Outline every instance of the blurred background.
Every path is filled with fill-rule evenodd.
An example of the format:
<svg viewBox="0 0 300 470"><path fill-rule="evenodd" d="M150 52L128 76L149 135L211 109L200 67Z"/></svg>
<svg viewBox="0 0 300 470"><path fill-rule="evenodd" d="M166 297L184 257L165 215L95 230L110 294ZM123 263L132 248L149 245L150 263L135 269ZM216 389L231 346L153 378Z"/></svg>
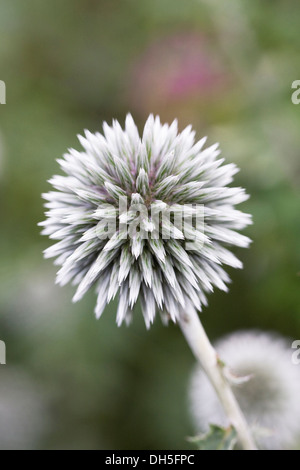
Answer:
<svg viewBox="0 0 300 470"><path fill-rule="evenodd" d="M122 123L129 110L141 128L150 111L169 122L177 116L181 128L192 122L199 138L208 134L210 143L220 142L223 156L242 168L235 182L245 187L252 197L242 208L254 215L254 224L246 233L255 241L249 250L235 251L244 263L244 271L231 271L232 283L229 294L215 291L201 317L211 339L238 329L253 328L276 331L294 339L300 339L299 262L300 205L299 192L300 107L291 103L291 83L299 78L300 12L297 1L262 1L183 0L66 0L62 1L13 0L0 3L0 78L7 86L6 105L0 105L0 253L0 337L7 345L7 366L0 366L0 448L97 449L187 449L192 447L185 439L194 432L187 405L187 386L194 360L177 327L164 327L158 317L153 328L147 332L138 310L131 328L115 326L115 303L108 307L101 321L94 320L95 295L91 292L77 305L71 303L73 289L54 286L55 268L41 257L50 240L40 237L37 223L44 219L41 193L49 190L48 179L59 170L56 161L69 147L80 148L76 136L84 130L99 131L103 120L119 119Z"/></svg>

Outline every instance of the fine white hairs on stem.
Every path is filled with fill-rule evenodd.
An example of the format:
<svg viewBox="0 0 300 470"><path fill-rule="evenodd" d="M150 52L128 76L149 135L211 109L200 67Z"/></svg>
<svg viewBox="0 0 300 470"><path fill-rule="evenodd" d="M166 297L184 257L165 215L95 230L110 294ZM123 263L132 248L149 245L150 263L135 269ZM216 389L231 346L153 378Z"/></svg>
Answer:
<svg viewBox="0 0 300 470"><path fill-rule="evenodd" d="M291 343L277 336L255 331L248 332L238 332L227 337L218 342L215 346L218 353L229 369L238 377L248 376L249 380L232 382L232 389L261 449L277 450L291 448L296 438L300 433L300 369L292 363L292 356ZM199 366L193 371L189 392L191 413L198 431L203 432L208 430L210 423L226 427L229 423L228 416L226 416L215 391L203 370Z"/></svg>
<svg viewBox="0 0 300 470"><path fill-rule="evenodd" d="M206 296L215 286L226 291L229 278L222 265L241 268L242 264L230 251L230 246L248 247L250 240L237 232L251 223L251 217L235 209L236 205L246 200L247 196L242 188L228 187L238 169L234 164L223 164L225 159L220 159L218 145L213 145L204 149L205 139L195 142L195 133L189 125L183 132L178 132L176 119L171 125L161 124L159 117L150 115L140 136L132 117L127 115L124 131L116 120L111 127L104 122L102 134L85 131L85 137L79 136L83 151L70 150L58 161L66 176L54 176L50 181L55 190L43 195L46 200L46 221L41 223L44 234L58 242L45 251L45 257L56 257L56 264L61 266L57 276L57 283L64 285L70 282L78 286L74 301L80 300L91 287L95 286L98 297L95 313L99 319L108 302L119 293L119 305L117 315L118 324L131 321L134 306L139 298L147 328L154 321L155 313L159 311L164 320L171 318L175 322L179 319L180 311L190 300L198 311L207 303ZM184 216L184 228L180 223Z"/></svg>

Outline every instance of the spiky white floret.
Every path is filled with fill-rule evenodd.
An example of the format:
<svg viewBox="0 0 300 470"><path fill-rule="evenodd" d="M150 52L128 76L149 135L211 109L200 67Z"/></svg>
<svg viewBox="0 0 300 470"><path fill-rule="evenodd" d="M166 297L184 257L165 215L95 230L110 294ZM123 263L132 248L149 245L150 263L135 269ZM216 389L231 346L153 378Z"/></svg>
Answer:
<svg viewBox="0 0 300 470"><path fill-rule="evenodd" d="M147 328L153 322L157 309L166 318L170 318L175 322L179 315L180 305L184 307L187 298L192 299L194 305L199 311L206 302L206 295L215 286L226 291L229 278L221 265L226 264L240 269L243 265L227 248L232 245L247 247L250 239L236 232L251 223L250 216L235 209L234 206L246 200L247 196L242 188L227 187L238 170L234 164L223 164L217 144L204 149L206 137L195 143L195 133L190 126L178 134L176 119L171 125L161 124L159 117L149 116L141 138L132 117L128 114L124 131L116 120L111 127L105 122L103 126L104 134L85 132L85 137L78 136L83 148L81 152L72 149L58 162L67 176L54 176L50 181L55 190L43 195L47 202L46 222L42 222L43 234L59 242L45 251L45 257L56 257L56 264L61 266L56 281L63 286L72 281L78 288L73 301L78 301L95 284L98 296L95 316L100 317L107 303L119 293L118 324L131 319L133 307L140 297ZM176 216L185 211L184 231L176 222ZM109 224L114 219L116 223L106 239ZM194 221L201 215L203 223L200 228ZM120 200L125 200L125 207L120 204ZM193 241L191 246L186 245L189 240ZM134 230L138 224L140 230Z"/></svg>

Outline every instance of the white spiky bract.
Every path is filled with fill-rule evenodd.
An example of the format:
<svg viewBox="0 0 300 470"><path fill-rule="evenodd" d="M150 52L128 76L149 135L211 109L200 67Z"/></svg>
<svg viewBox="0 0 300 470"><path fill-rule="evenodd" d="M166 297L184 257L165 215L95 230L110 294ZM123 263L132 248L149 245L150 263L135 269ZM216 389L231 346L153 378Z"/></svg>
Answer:
<svg viewBox="0 0 300 470"><path fill-rule="evenodd" d="M300 432L300 368L292 363L292 356L291 343L280 337L260 332L238 332L227 337L218 342L215 346L218 353L227 366L239 377L247 376L251 379L245 382L237 380L233 390L249 424L252 428L257 441L261 448L276 450L286 448L292 445ZM202 369L198 366L193 373L189 391L191 412L198 431L203 432L208 430L210 423L227 427L229 423L214 389Z"/></svg>
<svg viewBox="0 0 300 470"><path fill-rule="evenodd" d="M59 242L45 251L46 258L56 257L56 263L62 266L56 279L59 284L64 285L71 281L78 286L74 301L79 300L95 284L98 297L95 315L100 317L107 303L119 293L119 304L117 314L117 323L130 322L134 305L140 297L144 318L148 328L153 321L157 310L164 319L170 318L176 323L180 310L190 300L198 311L206 302L206 293L212 291L214 286L227 291L228 276L221 264L242 268L242 263L226 248L231 245L247 247L250 239L236 232L252 222L250 216L235 209L234 206L246 200L247 196L242 188L227 187L238 170L234 164L223 165L224 160L219 158L218 144L203 149L206 139L195 142L195 133L189 126L179 134L176 119L171 125L161 124L159 117L149 116L141 138L132 117L128 114L124 131L116 120L111 127L105 122L103 126L104 134L85 132L85 137L78 136L84 151L70 150L59 163L66 176L54 176L50 181L56 190L43 195L47 202L47 220L41 224L45 227L42 233ZM170 228L167 217L163 218L157 239L151 237L153 226L150 210L159 211L164 215L181 210L185 205L204 208L204 232L196 228L192 216L190 226L186 223L184 234L174 226L169 239L164 239L163 234ZM146 206L147 210L140 224L144 232L150 233L148 239L143 239L137 231L133 237L124 237L122 226L137 217L137 213L129 208L138 204ZM101 236L105 230L107 222L116 216L117 222L115 233L108 239ZM119 203L121 198L126 197L128 202L127 212L120 214ZM195 236L192 249L187 250L185 243L189 237L189 231Z"/></svg>

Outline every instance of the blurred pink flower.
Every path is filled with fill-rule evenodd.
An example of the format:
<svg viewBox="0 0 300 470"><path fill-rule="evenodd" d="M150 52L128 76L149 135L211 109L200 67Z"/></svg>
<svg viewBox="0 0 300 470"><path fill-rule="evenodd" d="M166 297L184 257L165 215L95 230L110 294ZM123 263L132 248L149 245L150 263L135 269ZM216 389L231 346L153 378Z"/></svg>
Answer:
<svg viewBox="0 0 300 470"><path fill-rule="evenodd" d="M222 59L213 48L208 37L198 33L178 33L176 34L152 43L134 65L129 83L130 102L134 109L142 115L153 111L162 113L174 105L186 107L192 107L199 103L215 101L227 86L229 81L229 77Z"/></svg>

